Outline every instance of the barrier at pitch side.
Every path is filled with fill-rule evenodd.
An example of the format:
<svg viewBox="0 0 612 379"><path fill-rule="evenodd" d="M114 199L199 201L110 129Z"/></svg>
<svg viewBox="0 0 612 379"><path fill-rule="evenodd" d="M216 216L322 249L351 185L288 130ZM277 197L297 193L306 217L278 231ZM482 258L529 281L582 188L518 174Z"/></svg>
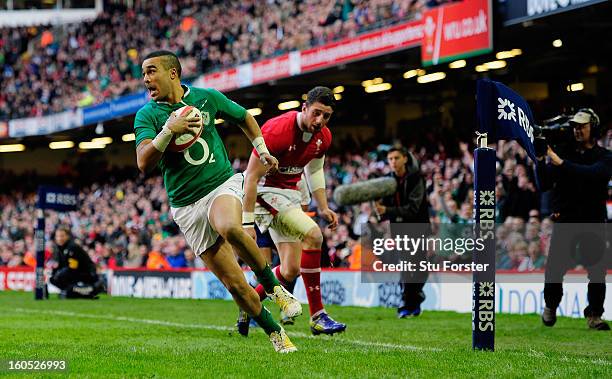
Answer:
<svg viewBox="0 0 612 379"><path fill-rule="evenodd" d="M118 269L105 271L109 285L109 295L114 296L144 298L221 299L232 300L229 294L211 271L189 270L151 271L139 269ZM360 271L342 270L329 270L323 269L321 284L324 303L343 306L382 307L396 308L399 303L401 292L397 283L361 283ZM495 294L496 314L540 314L544 307L543 290L544 272L505 272L498 275ZM471 301L470 290L472 285L467 274L463 283L448 277L456 274L432 274L424 288L427 298L423 304L423 310L439 310L463 313L471 312ZM582 310L588 305L586 294L586 274L573 272L566 275L568 283L564 283L564 294L558 309L558 316L582 318ZM23 266L23 267L0 267L0 291L16 291L33 292L35 287L35 268ZM305 304L307 301L303 282L298 280L295 292L298 299ZM612 297L608 296L604 305L605 309L612 309ZM54 286L49 286L49 294L60 293ZM252 272L245 270L245 277L252 278ZM612 284L607 284L607 292L612 294Z"/></svg>
<svg viewBox="0 0 612 379"><path fill-rule="evenodd" d="M139 298L172 298L215 299L231 300L231 296L212 272L205 270L184 270L154 271L127 269L108 271L109 293L113 296L125 296ZM362 283L360 271L324 269L321 275L321 291L324 304L345 306L380 307L395 308L400 304L401 290L397 281L388 283ZM544 307L543 296L544 273L540 272L522 273L506 272L498 275L495 295L496 313L522 314L540 313ZM472 311L470 291L472 284L467 273L461 283L456 277L461 274L432 274L424 288L426 299L422 306L424 310L440 310L467 313ZM581 317L581 311L587 305L586 288L586 273L568 273L567 277L569 282L564 287L564 296L559 308L559 315L571 317ZM306 292L302 281L298 280L294 293L300 302L307 304ZM612 310L612 297L607 297L605 307ZM253 276L252 271L244 271L245 276L249 281ZM608 284L608 291L612 291L612 284ZM579 282L578 278L585 279Z"/></svg>

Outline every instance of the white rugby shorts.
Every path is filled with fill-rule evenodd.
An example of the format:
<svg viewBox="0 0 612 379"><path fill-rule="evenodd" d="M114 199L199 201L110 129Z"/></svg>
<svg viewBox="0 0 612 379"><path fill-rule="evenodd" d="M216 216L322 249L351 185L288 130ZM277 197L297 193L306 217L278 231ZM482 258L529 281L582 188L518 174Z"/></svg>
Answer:
<svg viewBox="0 0 612 379"><path fill-rule="evenodd" d="M213 201L218 197L222 195L230 195L236 197L242 203L244 192L244 174L238 173L231 177L216 189L194 203L186 206L177 208L171 207L171 213L174 220L177 224L184 235L187 242L194 252L196 256L200 255L212 246L217 241L219 234L213 228L209 220L209 214Z"/></svg>
<svg viewBox="0 0 612 379"><path fill-rule="evenodd" d="M276 244L284 242L301 242L306 234L314 227L318 227L316 223L301 210L302 198L300 191L288 189L282 189L271 187L258 187L258 201L255 208L255 221L260 231L263 233L268 229L273 242Z"/></svg>

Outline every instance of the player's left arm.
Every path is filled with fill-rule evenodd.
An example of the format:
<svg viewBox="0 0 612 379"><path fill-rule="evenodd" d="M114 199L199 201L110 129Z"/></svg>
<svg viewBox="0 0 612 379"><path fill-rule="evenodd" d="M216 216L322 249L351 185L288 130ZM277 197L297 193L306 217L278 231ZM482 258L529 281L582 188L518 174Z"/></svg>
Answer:
<svg viewBox="0 0 612 379"><path fill-rule="evenodd" d="M211 92L213 98L217 105L218 112L224 117L235 123L241 128L243 132L251 142L257 151L261 160L267 167L270 173L278 170L278 160L270 154L262 135L260 127L255 119L246 109L235 102L228 99L225 95L218 91L213 89Z"/></svg>
<svg viewBox="0 0 612 379"><path fill-rule="evenodd" d="M312 195L317 204L319 215L327 221L330 229L335 230L338 224L338 216L334 211L330 209L327 201L326 190L326 186L324 172L324 165L325 155L321 157L312 159L305 167L305 176Z"/></svg>

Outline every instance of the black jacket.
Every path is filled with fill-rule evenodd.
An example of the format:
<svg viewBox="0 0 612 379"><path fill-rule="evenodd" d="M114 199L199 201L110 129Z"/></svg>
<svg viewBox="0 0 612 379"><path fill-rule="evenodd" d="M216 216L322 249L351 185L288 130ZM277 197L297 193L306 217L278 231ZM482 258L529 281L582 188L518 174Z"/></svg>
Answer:
<svg viewBox="0 0 612 379"><path fill-rule="evenodd" d="M421 175L419 165L415 157L409 153L406 168L406 174L401 178L392 173L387 176L395 177L397 184L397 189L395 194L382 199L382 203L386 208L386 212L382 215L382 219L398 223L429 223L428 206L425 182Z"/></svg>
<svg viewBox="0 0 612 379"><path fill-rule="evenodd" d="M607 218L606 203L608 196L608 183L612 175L612 153L608 150L597 145L582 152L575 149L570 149L562 155L558 154L564 161L562 165L558 166L538 161L537 170L543 192L552 188L552 208L558 222L588 222L597 223L606 222Z"/></svg>
<svg viewBox="0 0 612 379"><path fill-rule="evenodd" d="M95 273L96 271L95 266L88 254L78 245L72 241L68 241L64 246L55 245L54 258L58 264L57 270L59 270L66 267L72 270L84 273Z"/></svg>

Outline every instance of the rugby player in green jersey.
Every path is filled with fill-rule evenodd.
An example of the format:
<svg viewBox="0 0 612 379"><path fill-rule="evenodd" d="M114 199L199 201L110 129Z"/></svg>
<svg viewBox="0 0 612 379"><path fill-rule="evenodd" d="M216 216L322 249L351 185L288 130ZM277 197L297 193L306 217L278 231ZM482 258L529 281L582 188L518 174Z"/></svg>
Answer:
<svg viewBox="0 0 612 379"><path fill-rule="evenodd" d="M180 83L181 65L176 55L168 51L157 51L148 55L142 63L143 81L152 99L137 112L134 124L138 168L143 172L148 172L157 165L161 170L173 217L195 254L199 256L229 291L240 308L252 316L270 337L276 351L285 353L297 350L284 331L262 304L256 292L247 282L233 252L232 246L242 260L249 265L272 299L283 311L298 315L302 312L301 304L280 285L254 241L242 228L242 202L244 182L244 174L234 174L223 143L215 127L214 120L218 117L238 124L260 154L263 163L272 171L278 169L278 161L269 153L256 120L245 109L214 89L189 87ZM179 153L165 150L175 134L187 133L195 134L201 121L204 129L193 146ZM179 116L175 111L186 105L197 107L201 111L202 117Z"/></svg>

